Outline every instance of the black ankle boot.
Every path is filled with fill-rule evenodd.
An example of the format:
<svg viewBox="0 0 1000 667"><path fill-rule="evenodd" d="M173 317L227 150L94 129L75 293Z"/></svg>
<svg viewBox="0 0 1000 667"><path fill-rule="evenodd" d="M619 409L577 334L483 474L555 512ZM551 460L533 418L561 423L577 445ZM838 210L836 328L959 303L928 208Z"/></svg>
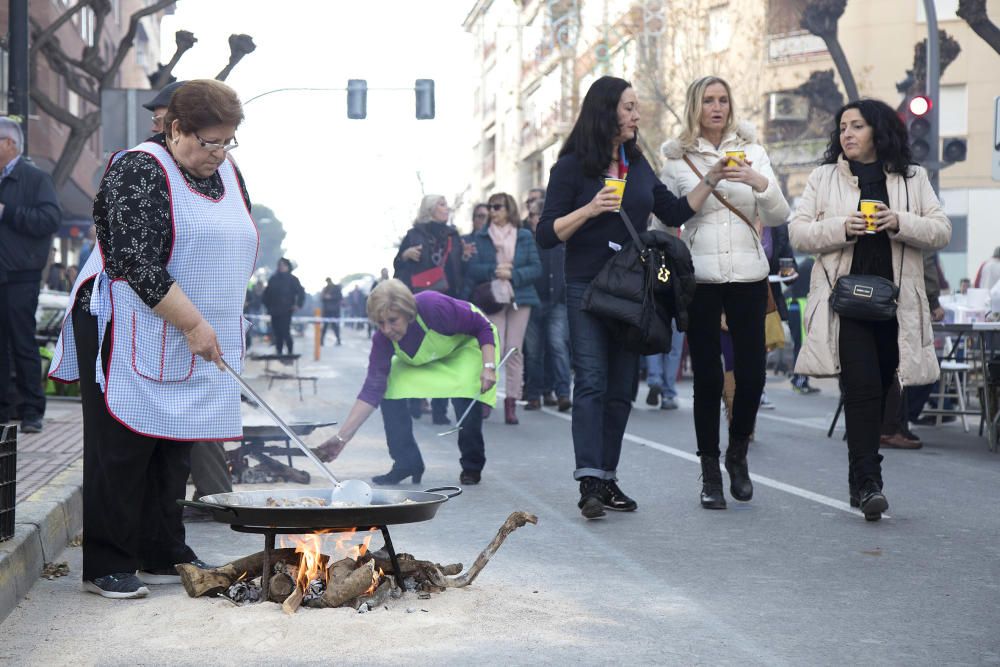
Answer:
<svg viewBox="0 0 1000 667"><path fill-rule="evenodd" d="M724 497L719 457L701 455L702 476L701 504L704 509L726 509L726 501Z"/></svg>
<svg viewBox="0 0 1000 667"><path fill-rule="evenodd" d="M749 476L747 460L747 452L750 438L737 438L731 435L725 459L725 464L731 480L730 494L737 500L746 502L752 499L753 493L753 487Z"/></svg>
<svg viewBox="0 0 1000 667"><path fill-rule="evenodd" d="M603 500L605 490L603 482L599 478L593 477L581 477L579 487L581 496L578 505L583 516L588 519L593 519L601 517L605 515L605 508Z"/></svg>
<svg viewBox="0 0 1000 667"><path fill-rule="evenodd" d="M424 469L424 465L411 469L398 467L394 464L392 468L389 472L382 475L372 476L372 482L378 485L390 485L399 484L408 477L412 477L412 483L419 484L421 480Z"/></svg>

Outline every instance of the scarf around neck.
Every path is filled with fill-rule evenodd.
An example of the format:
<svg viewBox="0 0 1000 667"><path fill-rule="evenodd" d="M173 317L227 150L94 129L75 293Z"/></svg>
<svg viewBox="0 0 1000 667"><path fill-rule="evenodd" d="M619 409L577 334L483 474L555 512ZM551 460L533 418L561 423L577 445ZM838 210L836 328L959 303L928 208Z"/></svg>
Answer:
<svg viewBox="0 0 1000 667"><path fill-rule="evenodd" d="M496 251L497 266L506 264L513 270L517 234L518 230L512 223L501 226L490 224L486 230L493 243ZM510 280L495 278L491 282L491 290L496 301L504 304L513 302L514 291Z"/></svg>

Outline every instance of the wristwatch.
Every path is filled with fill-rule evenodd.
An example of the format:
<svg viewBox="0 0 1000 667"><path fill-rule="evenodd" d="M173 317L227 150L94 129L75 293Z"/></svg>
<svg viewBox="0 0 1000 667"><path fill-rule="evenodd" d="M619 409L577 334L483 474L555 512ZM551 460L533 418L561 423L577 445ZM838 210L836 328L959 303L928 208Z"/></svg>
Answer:
<svg viewBox="0 0 1000 667"><path fill-rule="evenodd" d="M484 362L483 365L484 369L496 370L496 364L493 362Z"/></svg>

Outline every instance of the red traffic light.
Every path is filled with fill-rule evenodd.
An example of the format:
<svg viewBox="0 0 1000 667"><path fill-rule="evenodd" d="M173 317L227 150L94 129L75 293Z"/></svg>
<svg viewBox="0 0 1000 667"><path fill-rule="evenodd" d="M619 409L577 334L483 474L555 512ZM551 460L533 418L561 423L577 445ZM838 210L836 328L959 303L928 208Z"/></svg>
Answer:
<svg viewBox="0 0 1000 667"><path fill-rule="evenodd" d="M925 96L914 96L909 102L908 106L910 113L916 116L922 116L928 113L932 107L932 103L930 98Z"/></svg>

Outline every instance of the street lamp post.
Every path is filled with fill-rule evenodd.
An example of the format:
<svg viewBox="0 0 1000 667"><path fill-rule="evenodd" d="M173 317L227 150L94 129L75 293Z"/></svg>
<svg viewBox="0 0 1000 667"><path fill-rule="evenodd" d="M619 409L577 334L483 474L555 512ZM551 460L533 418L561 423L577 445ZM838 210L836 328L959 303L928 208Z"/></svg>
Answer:
<svg viewBox="0 0 1000 667"><path fill-rule="evenodd" d="M930 149L925 163L928 168L930 182L936 194L939 188L939 174L941 166L939 156L940 63L938 26L936 13L935 0L923 0L927 22L928 36L926 55L926 92L931 101L931 107L929 111L929 118L930 130L927 138Z"/></svg>

